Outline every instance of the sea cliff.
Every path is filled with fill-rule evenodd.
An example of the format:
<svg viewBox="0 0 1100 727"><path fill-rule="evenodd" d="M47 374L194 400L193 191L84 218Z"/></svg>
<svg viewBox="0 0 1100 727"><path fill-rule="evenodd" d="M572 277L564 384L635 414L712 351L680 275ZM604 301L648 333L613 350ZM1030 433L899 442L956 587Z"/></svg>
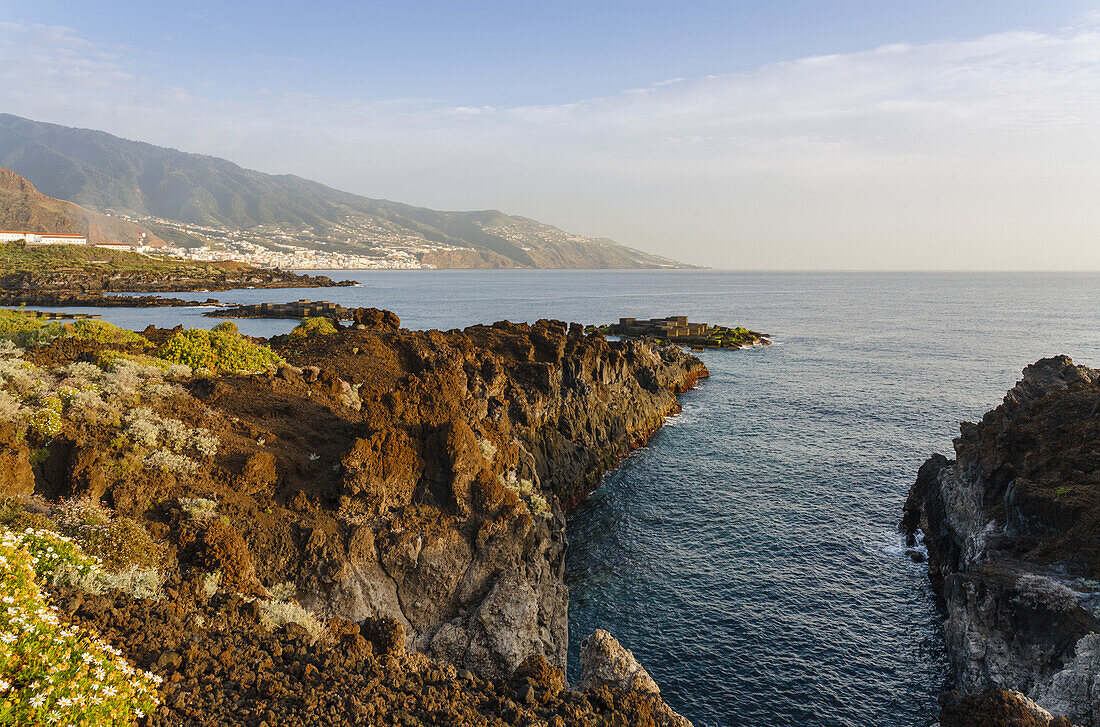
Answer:
<svg viewBox="0 0 1100 727"><path fill-rule="evenodd" d="M1100 725L1100 492L1100 373L1060 356L1031 364L1000 405L977 423L962 423L960 437L954 440L955 460L937 454L922 465L907 500L902 527L914 545L919 537L927 547L930 578L946 609L945 635L957 692L943 696L941 725Z"/></svg>
<svg viewBox="0 0 1100 727"><path fill-rule="evenodd" d="M568 639L564 508L581 501L607 471L679 409L676 396L709 374L701 362L678 348L633 341L612 342L565 322L503 323L444 332L405 330L390 311L357 310L355 324L312 335L292 335L269 341L284 361L264 373L199 373L163 382L141 352L170 350L182 332L149 328L140 336L99 334L95 341L61 337L26 351L16 369L78 389L74 373L95 378L97 391L127 383L142 413L91 419L63 418L49 437L5 429L0 454L10 466L0 477L0 495L15 499L26 512L57 521L57 503L85 497L109 507L113 518L139 523L164 549L162 600L54 586L53 597L70 622L100 634L137 664L165 677L156 724L514 724L688 724L664 704L646 671L605 631L590 636L582 650L582 683L571 689L563 681ZM197 468L165 451L135 461L133 439L162 440L183 427L215 439ZM272 603L294 603L325 628L321 634L272 623ZM98 373L87 367L107 359L124 364ZM136 370L157 383L133 383ZM248 344L229 329L223 336Z"/></svg>

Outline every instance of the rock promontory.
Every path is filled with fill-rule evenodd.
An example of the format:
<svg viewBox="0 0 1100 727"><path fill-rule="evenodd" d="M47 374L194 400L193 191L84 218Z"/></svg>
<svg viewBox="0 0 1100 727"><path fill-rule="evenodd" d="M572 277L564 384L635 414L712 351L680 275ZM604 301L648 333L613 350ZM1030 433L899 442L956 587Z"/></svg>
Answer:
<svg viewBox="0 0 1100 727"><path fill-rule="evenodd" d="M230 323L211 333L150 328L138 334L100 325L91 337L63 327L25 337L36 344L24 352L5 346L0 374L12 389L37 376L41 391L58 391L61 416L26 414L50 429L0 430L6 475L0 494L29 511L16 517L61 527L69 510L113 513L98 519L136 523L156 545L166 598L152 602L113 592L90 594L55 588L54 598L70 621L102 634L139 666L166 676L157 724L231 724L687 724L664 703L651 678L613 638L598 633L587 642L586 683L573 690L563 683L568 640L565 509L582 500L608 470L679 410L678 396L708 374L706 366L677 347L608 339L562 321L502 322L449 331L410 331L389 311L361 309L347 326L334 322L266 341L243 338ZM324 626L324 635L274 627L296 608ZM223 362L239 370L261 342L268 368L250 373L209 369ZM167 367L157 354L192 363Z"/></svg>
<svg viewBox="0 0 1100 727"><path fill-rule="evenodd" d="M945 636L955 683L960 694L944 699L943 726L970 724L1061 724L1063 719L1082 727L1100 726L1100 485L1100 373L1060 356L1032 363L1001 403L978 423L962 423L960 437L954 440L955 460L937 454L922 465L906 504L902 527L912 541L921 538L928 549L930 578L946 609ZM991 722L990 711L1017 714L1020 722Z"/></svg>

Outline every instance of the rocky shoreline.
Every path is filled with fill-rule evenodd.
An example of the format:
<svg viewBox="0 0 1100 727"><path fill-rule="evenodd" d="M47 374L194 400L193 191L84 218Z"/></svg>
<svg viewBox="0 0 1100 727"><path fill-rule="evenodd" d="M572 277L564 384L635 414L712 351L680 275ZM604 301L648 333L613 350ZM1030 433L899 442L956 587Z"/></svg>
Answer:
<svg viewBox="0 0 1100 727"><path fill-rule="evenodd" d="M955 460L936 455L923 464L907 500L902 527L913 545L919 536L927 547L930 579L946 610L945 636L957 692L942 697L941 727L980 725L1100 725L1100 444L1100 374L1061 356L1042 360L1026 368L1022 379L980 423L962 423L960 437L954 440Z"/></svg>
<svg viewBox="0 0 1100 727"><path fill-rule="evenodd" d="M177 270L160 269L170 261L163 261L147 270L136 269L118 270L89 266L82 268L62 268L46 271L11 270L0 275L0 289L10 294L61 295L99 294L125 292L169 292L229 290L239 288L265 288L335 287L356 285L354 281L335 281L330 278L235 264L221 264L209 263L192 266L196 272L191 272L186 264L180 263Z"/></svg>
<svg viewBox="0 0 1100 727"><path fill-rule="evenodd" d="M0 276L0 306L95 307L172 307L219 306L225 305L214 298L198 301L156 295L152 293L220 291L245 288L275 289L279 288L344 287L356 285L354 281L335 281L328 277L273 270L234 266L221 269L206 267L203 275L124 272L59 270L55 272L15 272ZM114 293L151 293L146 295L111 295Z"/></svg>
<svg viewBox="0 0 1100 727"><path fill-rule="evenodd" d="M184 307L222 305L219 301L211 298L204 301L197 301L151 295L142 295L126 296L66 291L34 292L0 291L0 306L89 307Z"/></svg>
<svg viewBox="0 0 1100 727"><path fill-rule="evenodd" d="M612 340L563 322L499 323L446 332L405 330L393 313L368 308L355 313L356 324L325 335L277 337L269 343L286 361L267 373L189 377L152 412L218 437L217 455L195 470L132 467L118 460L119 436L108 429L69 426L34 451L13 432L1 432L0 453L12 465L0 479L0 496L19 498L32 511L43 498L93 498L140 524L167 548L165 600L152 603L114 591L92 598L63 589L54 598L72 621L96 630L140 666L165 676L163 705L151 723L166 724L249 724L481 724L686 725L664 702L651 678L609 634L598 632L585 643L581 685L565 687L568 593L563 580L566 549L564 509L582 500L608 470L680 409L676 398L709 374L702 362L674 346ZM26 353L26 361L55 368L104 359L104 345L130 357L167 341L178 332L148 328L139 342L108 344L59 339ZM256 609L279 590L329 626L316 646L295 629L270 631ZM209 502L210 516L189 515L188 502Z"/></svg>

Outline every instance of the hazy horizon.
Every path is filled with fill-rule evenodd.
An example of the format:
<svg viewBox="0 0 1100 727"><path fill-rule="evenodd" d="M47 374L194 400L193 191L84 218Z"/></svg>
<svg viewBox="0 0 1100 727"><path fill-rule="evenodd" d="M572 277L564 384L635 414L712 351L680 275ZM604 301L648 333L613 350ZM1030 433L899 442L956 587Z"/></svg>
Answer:
<svg viewBox="0 0 1100 727"><path fill-rule="evenodd" d="M885 8L870 2L790 3L780 8L713 2L675 10L648 3L513 10L490 2L461 10L427 2L396 9L328 2L307 8L275 6L261 18L243 7L196 3L177 10L124 2L100 9L49 0L0 15L0 111L226 159L261 172L296 174L346 191L438 209L495 209L714 269L769 271L1100 270L1100 2L1054 2L1037 9L1024 2Z"/></svg>

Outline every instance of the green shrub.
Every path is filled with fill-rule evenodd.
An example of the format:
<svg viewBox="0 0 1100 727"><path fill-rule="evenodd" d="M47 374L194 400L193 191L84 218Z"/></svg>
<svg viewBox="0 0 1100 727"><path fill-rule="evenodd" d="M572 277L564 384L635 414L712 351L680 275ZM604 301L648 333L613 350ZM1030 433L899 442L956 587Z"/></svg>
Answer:
<svg viewBox="0 0 1100 727"><path fill-rule="evenodd" d="M152 369L162 375L172 378L189 378L192 374L189 368L151 355L126 353L115 349L106 349L96 353L95 357L96 363L105 370L113 371L118 369L127 367L142 370Z"/></svg>
<svg viewBox="0 0 1100 727"><path fill-rule="evenodd" d="M95 319L84 319L68 322L51 321L41 318L32 318L20 313L19 315L31 325L23 325L13 319L0 324L0 336L10 339L16 344L25 348L45 345L59 338L67 338L119 345L133 345L144 348L152 345L147 339L135 332L120 328L106 321ZM5 327L12 328L8 332Z"/></svg>
<svg viewBox="0 0 1100 727"><path fill-rule="evenodd" d="M291 332L288 337L292 340L300 340L312 338L318 336L323 336L332 335L337 333L337 329L333 323L329 318L321 317L305 317L301 321Z"/></svg>
<svg viewBox="0 0 1100 727"><path fill-rule="evenodd" d="M239 334L239 329L236 323L232 321L225 321L214 326L212 330L216 332L224 332L234 334Z"/></svg>
<svg viewBox="0 0 1100 727"><path fill-rule="evenodd" d="M45 319L36 316L32 316L18 310L4 309L0 309L0 337L9 338L13 334L25 331L32 331L42 326Z"/></svg>
<svg viewBox="0 0 1100 727"><path fill-rule="evenodd" d="M27 510L22 504L17 501L9 499L0 500L0 529L17 530L33 529L38 530L56 530L56 525L44 514Z"/></svg>
<svg viewBox="0 0 1100 727"><path fill-rule="evenodd" d="M40 586L39 570L45 561L44 552L36 556L21 544L28 539L33 547L36 537L5 532L0 540L0 585L4 606L0 611L0 725L35 727L50 725L85 725L89 727L121 727L154 710L158 704L157 676L136 669L113 647L73 627L62 624L56 612L50 607Z"/></svg>
<svg viewBox="0 0 1100 727"><path fill-rule="evenodd" d="M194 370L205 369L217 372L241 373L266 370L283 360L267 346L255 344L238 333L224 329L208 331L200 329L187 329L172 336L156 353L158 357L171 362L188 366Z"/></svg>

